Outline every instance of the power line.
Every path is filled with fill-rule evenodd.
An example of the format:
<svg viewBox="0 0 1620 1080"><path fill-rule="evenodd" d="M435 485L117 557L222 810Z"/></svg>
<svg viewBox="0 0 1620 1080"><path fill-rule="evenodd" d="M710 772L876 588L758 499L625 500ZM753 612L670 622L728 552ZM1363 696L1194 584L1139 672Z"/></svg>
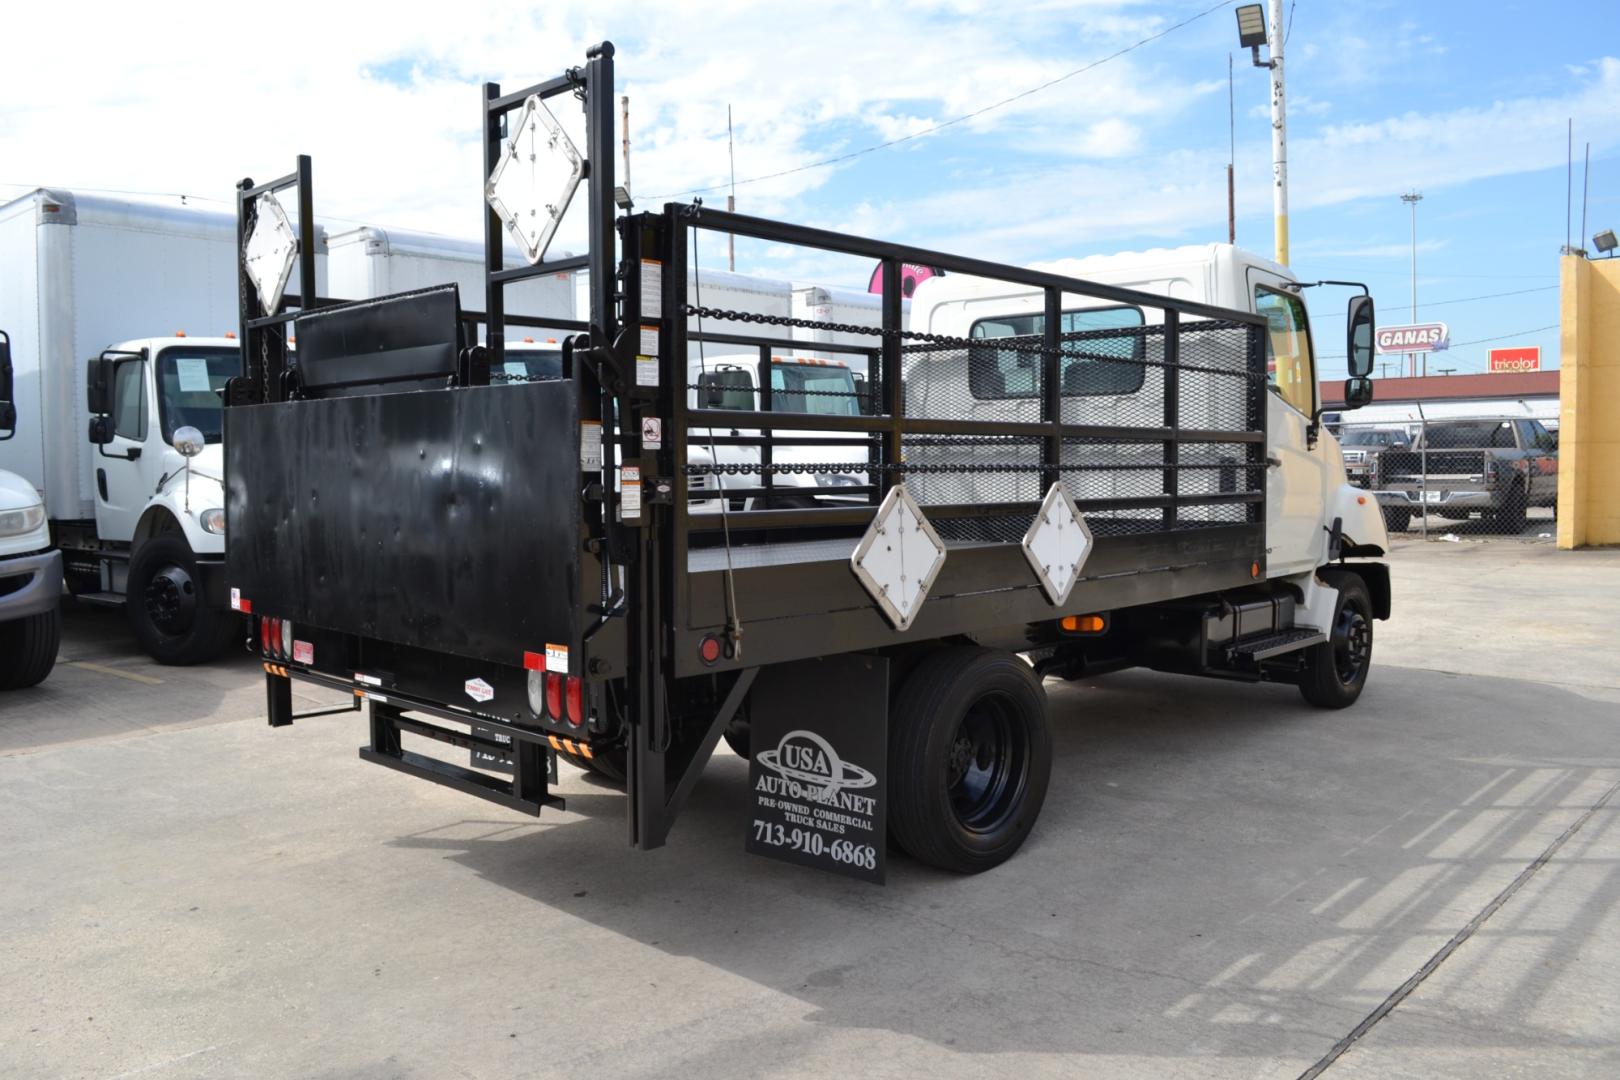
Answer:
<svg viewBox="0 0 1620 1080"><path fill-rule="evenodd" d="M1423 305L1425 307L1444 306L1477 301L1543 292L1559 289L1562 285L1549 285L1525 289L1429 302ZM1314 320L1319 322L1329 319L1346 317L1344 312L1330 312L1311 316Z"/></svg>
<svg viewBox="0 0 1620 1080"><path fill-rule="evenodd" d="M735 181L733 185L723 184L646 197L649 202L726 190L730 186L739 186L766 181L837 164L904 143L964 122L1038 93L1128 54L1193 23L1222 8L1228 6L1236 0L1220 0L1220 2L1117 51L1043 83L970 112L902 136L845 153L772 173Z"/></svg>

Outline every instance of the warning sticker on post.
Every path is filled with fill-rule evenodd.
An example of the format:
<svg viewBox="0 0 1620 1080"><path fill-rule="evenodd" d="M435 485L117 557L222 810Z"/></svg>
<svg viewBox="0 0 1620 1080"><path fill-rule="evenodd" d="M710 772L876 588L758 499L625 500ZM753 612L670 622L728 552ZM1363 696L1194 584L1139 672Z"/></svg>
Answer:
<svg viewBox="0 0 1620 1080"><path fill-rule="evenodd" d="M641 289L640 314L642 318L661 319L662 263L656 260L644 259L640 262L641 274Z"/></svg>
<svg viewBox="0 0 1620 1080"><path fill-rule="evenodd" d="M641 515L641 471L639 466L623 466L620 471L620 493L621 515L624 520L639 519Z"/></svg>
<svg viewBox="0 0 1620 1080"><path fill-rule="evenodd" d="M638 354L655 357L659 354L659 333L658 326L640 325Z"/></svg>
<svg viewBox="0 0 1620 1080"><path fill-rule="evenodd" d="M201 357L181 357L175 360L180 393L207 392L211 390L207 360Z"/></svg>
<svg viewBox="0 0 1620 1080"><path fill-rule="evenodd" d="M659 383L658 357L654 356L639 355L636 359L635 377L637 387L657 387Z"/></svg>
<svg viewBox="0 0 1620 1080"><path fill-rule="evenodd" d="M580 454L581 470L586 472L599 471L603 466L602 447L601 422L594 420L582 420L580 427Z"/></svg>

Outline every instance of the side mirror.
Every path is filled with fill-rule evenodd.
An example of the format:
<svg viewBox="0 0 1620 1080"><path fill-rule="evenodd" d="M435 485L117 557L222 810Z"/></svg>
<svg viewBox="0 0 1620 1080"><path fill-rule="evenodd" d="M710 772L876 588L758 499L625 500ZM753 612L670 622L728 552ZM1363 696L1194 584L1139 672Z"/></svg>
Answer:
<svg viewBox="0 0 1620 1080"><path fill-rule="evenodd" d="M1372 402L1374 395L1373 381L1369 378L1362 376L1347 379L1344 385L1344 410L1350 410L1360 408Z"/></svg>
<svg viewBox="0 0 1620 1080"><path fill-rule="evenodd" d="M88 441L94 445L106 445L112 441L113 431L110 417L105 415L91 416L89 424Z"/></svg>
<svg viewBox="0 0 1620 1080"><path fill-rule="evenodd" d="M175 431L172 444L175 450L184 457L191 458L201 453L206 445L204 436L200 430L194 426L186 425Z"/></svg>
<svg viewBox="0 0 1620 1080"><path fill-rule="evenodd" d="M0 330L0 440L10 438L14 431L16 422L16 411L13 402L13 372L10 351L9 335Z"/></svg>
<svg viewBox="0 0 1620 1080"><path fill-rule="evenodd" d="M95 416L109 415L112 411L112 388L114 360L99 357L88 361L87 384L87 405L89 413Z"/></svg>
<svg viewBox="0 0 1620 1080"><path fill-rule="evenodd" d="M1374 303L1369 295L1358 295L1351 298L1348 305L1346 351L1348 373L1354 378L1369 377L1373 369L1374 357L1373 345L1375 322Z"/></svg>

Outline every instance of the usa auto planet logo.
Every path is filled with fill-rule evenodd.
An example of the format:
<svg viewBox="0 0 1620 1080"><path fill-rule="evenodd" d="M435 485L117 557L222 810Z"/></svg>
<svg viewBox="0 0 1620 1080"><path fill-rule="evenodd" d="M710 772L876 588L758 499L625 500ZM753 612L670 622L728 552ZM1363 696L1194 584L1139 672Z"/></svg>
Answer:
<svg viewBox="0 0 1620 1080"><path fill-rule="evenodd" d="M816 733L804 730L796 730L785 733L776 748L758 753L757 761L789 783L790 788L802 784L805 790L790 790L788 794L824 803L843 803L847 798L843 793L875 786L876 778L873 773L855 764L842 760L828 741Z"/></svg>

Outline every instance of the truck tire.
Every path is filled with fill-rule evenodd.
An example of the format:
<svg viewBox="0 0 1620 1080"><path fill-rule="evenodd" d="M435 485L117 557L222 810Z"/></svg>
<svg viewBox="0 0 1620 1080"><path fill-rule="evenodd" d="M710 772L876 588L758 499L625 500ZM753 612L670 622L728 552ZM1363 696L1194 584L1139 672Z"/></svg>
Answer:
<svg viewBox="0 0 1620 1080"><path fill-rule="evenodd" d="M1300 692L1308 703L1324 708L1342 709L1354 703L1364 688L1371 664L1373 640L1373 612L1370 595L1362 578L1351 571L1322 570L1318 575L1324 582L1338 590L1339 594L1328 640L1307 650L1306 665L1299 683Z"/></svg>
<svg viewBox="0 0 1620 1080"><path fill-rule="evenodd" d="M212 608L206 601L195 557L183 536L174 532L154 536L138 549L131 561L126 584L126 607L138 639L144 651L159 663L171 665L197 664L216 658L238 629L236 617L228 611Z"/></svg>
<svg viewBox="0 0 1620 1080"><path fill-rule="evenodd" d="M593 756L588 758L581 755L575 755L562 750L556 751L559 757L582 771L593 773L622 786L627 779L627 764L628 750L625 745L615 747L593 752Z"/></svg>
<svg viewBox="0 0 1620 1080"><path fill-rule="evenodd" d="M20 689L36 685L45 679L54 667L60 643L61 615L58 607L51 610L0 624L0 690Z"/></svg>
<svg viewBox="0 0 1620 1080"><path fill-rule="evenodd" d="M1489 516L1490 523L1496 531L1506 534L1519 534L1525 530L1527 523L1527 499L1523 486L1516 481L1503 497L1503 501L1498 506Z"/></svg>
<svg viewBox="0 0 1620 1080"><path fill-rule="evenodd" d="M1411 512L1409 508L1387 507L1383 511L1387 530L1391 532L1405 532L1410 528Z"/></svg>
<svg viewBox="0 0 1620 1080"><path fill-rule="evenodd" d="M1049 784L1052 752L1044 689L1027 663L1013 653L977 647L943 648L919 662L904 682L891 713L889 747L889 829L898 846L922 862L959 873L977 873L999 865L1019 850L1038 816Z"/></svg>

